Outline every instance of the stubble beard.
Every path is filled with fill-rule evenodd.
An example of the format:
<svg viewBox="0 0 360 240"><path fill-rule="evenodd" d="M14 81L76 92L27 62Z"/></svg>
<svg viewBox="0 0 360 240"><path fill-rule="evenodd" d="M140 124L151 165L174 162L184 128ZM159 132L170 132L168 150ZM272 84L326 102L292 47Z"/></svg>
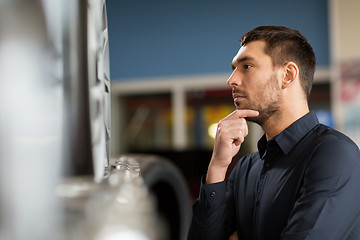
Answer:
<svg viewBox="0 0 360 240"><path fill-rule="evenodd" d="M275 75L272 75L263 90L263 95L259 95L250 97L249 94L246 94L246 103L242 104L239 103L235 103L236 109L249 109L258 111L259 115L256 117L250 117L244 118L248 121L256 123L260 125L260 126L264 126L270 119L276 116L280 113L280 103L281 98L279 88L277 84L277 79Z"/></svg>

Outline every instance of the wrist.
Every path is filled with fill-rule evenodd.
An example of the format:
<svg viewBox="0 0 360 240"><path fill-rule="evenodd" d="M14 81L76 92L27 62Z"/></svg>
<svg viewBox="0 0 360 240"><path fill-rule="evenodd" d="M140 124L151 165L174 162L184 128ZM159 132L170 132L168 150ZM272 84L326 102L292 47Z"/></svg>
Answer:
<svg viewBox="0 0 360 240"><path fill-rule="evenodd" d="M207 173L206 178L206 184L221 182L225 180L226 173L228 168L228 166L218 166L210 162Z"/></svg>

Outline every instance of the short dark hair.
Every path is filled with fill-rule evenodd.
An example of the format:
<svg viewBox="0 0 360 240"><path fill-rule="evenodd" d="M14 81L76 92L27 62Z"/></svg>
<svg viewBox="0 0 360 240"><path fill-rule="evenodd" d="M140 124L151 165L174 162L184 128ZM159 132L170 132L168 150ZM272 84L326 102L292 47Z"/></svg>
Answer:
<svg viewBox="0 0 360 240"><path fill-rule="evenodd" d="M299 74L301 83L308 100L309 98L313 81L316 63L315 55L311 46L305 37L297 30L279 26L260 26L246 33L240 40L242 46L252 41L259 40L264 40L266 44L265 52L271 57L274 66L277 66L285 64L290 61L296 62L300 70Z"/></svg>

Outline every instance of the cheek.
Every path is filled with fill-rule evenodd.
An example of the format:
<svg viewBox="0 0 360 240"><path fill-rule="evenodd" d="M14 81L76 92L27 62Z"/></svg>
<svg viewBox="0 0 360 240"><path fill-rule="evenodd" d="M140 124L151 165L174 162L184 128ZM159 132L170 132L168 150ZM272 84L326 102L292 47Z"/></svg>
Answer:
<svg viewBox="0 0 360 240"><path fill-rule="evenodd" d="M259 75L256 81L251 82L252 94L252 99L259 103L264 102L264 103L270 100L275 96L279 95L279 90L278 79L276 75L272 74L272 75L268 74L264 74L261 78Z"/></svg>
<svg viewBox="0 0 360 240"><path fill-rule="evenodd" d="M270 77L265 75L258 75L255 79L254 77L250 83L253 91L253 92L260 93L260 94L266 90L270 87Z"/></svg>
<svg viewBox="0 0 360 240"><path fill-rule="evenodd" d="M255 84L259 87L260 86L266 86L272 79L276 77L274 73L273 72L265 71L256 71L250 79L252 79L249 81L253 84Z"/></svg>

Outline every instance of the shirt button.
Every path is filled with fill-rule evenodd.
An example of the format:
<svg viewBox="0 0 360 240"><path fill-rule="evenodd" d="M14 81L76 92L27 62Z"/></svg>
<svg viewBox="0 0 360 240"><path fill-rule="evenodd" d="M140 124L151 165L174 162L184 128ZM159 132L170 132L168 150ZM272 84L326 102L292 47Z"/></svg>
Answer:
<svg viewBox="0 0 360 240"><path fill-rule="evenodd" d="M256 202L256 206L259 206L260 205L260 201L258 199Z"/></svg>
<svg viewBox="0 0 360 240"><path fill-rule="evenodd" d="M213 197L217 194L215 192L211 192L210 195L212 197Z"/></svg>
<svg viewBox="0 0 360 240"><path fill-rule="evenodd" d="M270 168L271 164L268 162L266 162L265 165L266 168Z"/></svg>

